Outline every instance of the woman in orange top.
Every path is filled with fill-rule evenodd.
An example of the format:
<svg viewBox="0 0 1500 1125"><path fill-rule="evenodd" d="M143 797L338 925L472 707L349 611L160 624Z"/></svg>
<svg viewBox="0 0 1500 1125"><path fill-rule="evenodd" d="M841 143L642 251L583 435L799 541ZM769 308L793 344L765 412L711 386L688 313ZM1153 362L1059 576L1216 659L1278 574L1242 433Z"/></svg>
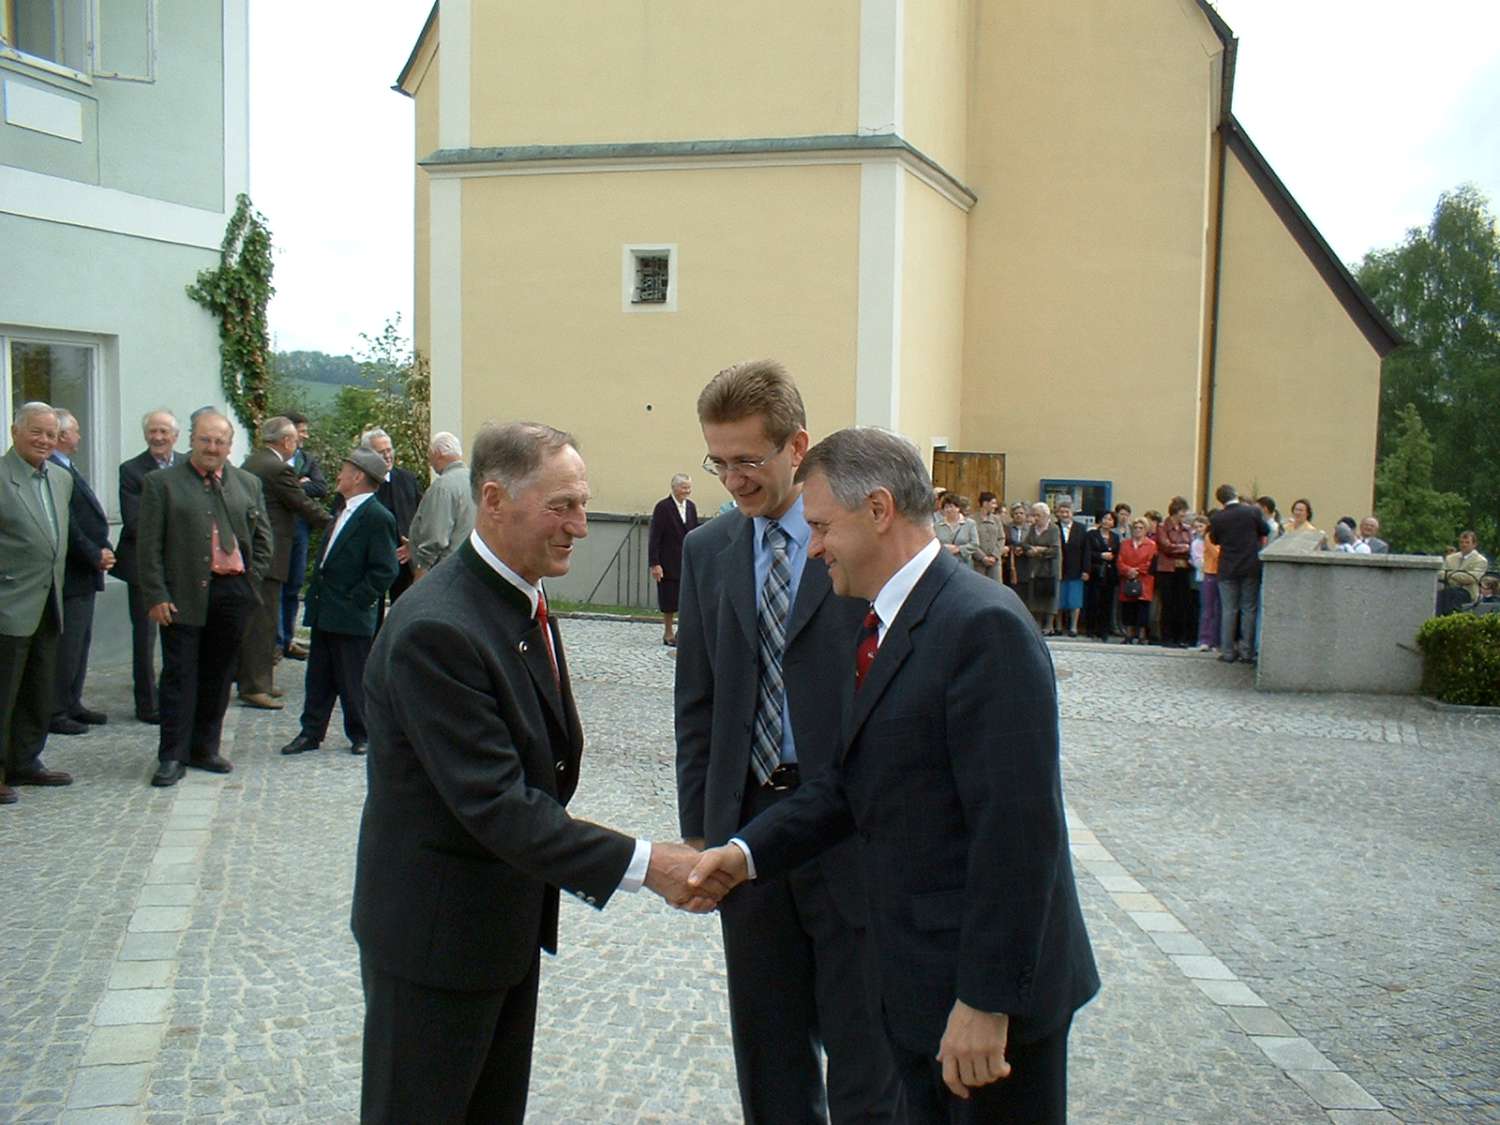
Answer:
<svg viewBox="0 0 1500 1125"><path fill-rule="evenodd" d="M1154 594L1154 580L1152 564L1157 552L1157 544L1147 537L1147 524L1145 519L1138 517L1131 521L1131 538L1121 544L1117 565L1120 581L1121 623L1125 630L1125 644L1147 644L1150 607Z"/></svg>
<svg viewBox="0 0 1500 1125"><path fill-rule="evenodd" d="M1212 540L1208 532L1208 519L1200 515L1195 522L1195 537L1193 548L1195 563L1201 576L1199 590L1198 646L1200 651L1216 650L1219 646L1220 612L1217 585L1217 576L1220 548Z"/></svg>

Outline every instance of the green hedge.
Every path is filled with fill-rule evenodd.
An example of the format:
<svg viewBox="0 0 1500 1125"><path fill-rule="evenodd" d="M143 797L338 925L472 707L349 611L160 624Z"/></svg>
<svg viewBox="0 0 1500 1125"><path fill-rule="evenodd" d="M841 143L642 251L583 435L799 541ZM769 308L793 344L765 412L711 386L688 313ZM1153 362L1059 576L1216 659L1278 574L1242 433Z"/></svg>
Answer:
<svg viewBox="0 0 1500 1125"><path fill-rule="evenodd" d="M1460 612L1427 620L1418 632L1417 643L1423 655L1422 692L1445 703L1474 706L1500 706L1500 613L1480 616Z"/></svg>

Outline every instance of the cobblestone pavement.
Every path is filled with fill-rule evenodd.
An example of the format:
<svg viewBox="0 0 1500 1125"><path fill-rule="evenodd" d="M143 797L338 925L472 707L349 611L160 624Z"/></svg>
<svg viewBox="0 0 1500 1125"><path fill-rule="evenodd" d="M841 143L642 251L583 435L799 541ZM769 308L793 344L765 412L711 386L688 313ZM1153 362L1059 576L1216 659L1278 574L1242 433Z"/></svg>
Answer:
<svg viewBox="0 0 1500 1125"><path fill-rule="evenodd" d="M1074 1025L1071 1066L1073 1119L1088 1122L1500 1122L1500 965L1496 858L1500 721L1430 712L1410 699L1255 694L1246 669L1186 656L1069 645L1054 649L1060 673L1066 779L1081 894L1105 989ZM46 760L80 779L68 790L23 789L21 804L0 811L0 1121L353 1121L357 1112L361 999L347 912L365 771L335 734L320 752L283 760L275 750L296 731L301 665L281 665L287 712L231 711L233 775L193 774L175 790L150 790L155 730L121 719L80 738L53 737ZM716 919L679 916L645 893L617 897L603 913L565 901L561 956L545 961L530 1118L540 1122L738 1122ZM675 836L670 699L673 655L659 646L659 626L574 620L563 624L590 746L574 813L660 840ZM128 671L110 668L91 675L89 699L118 717L129 713Z"/></svg>

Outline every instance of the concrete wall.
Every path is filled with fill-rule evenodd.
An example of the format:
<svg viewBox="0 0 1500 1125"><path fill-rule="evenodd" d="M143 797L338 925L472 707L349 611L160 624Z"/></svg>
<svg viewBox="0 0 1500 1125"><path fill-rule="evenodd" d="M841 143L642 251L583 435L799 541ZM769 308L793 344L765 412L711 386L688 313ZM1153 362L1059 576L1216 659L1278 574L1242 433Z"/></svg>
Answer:
<svg viewBox="0 0 1500 1125"><path fill-rule="evenodd" d="M1419 627L1432 616L1441 559L1431 556L1391 555L1355 555L1316 550L1318 538L1310 534L1283 536L1263 552L1263 623L1256 684L1260 690L1386 693L1415 693L1420 686L1422 662L1414 640Z"/></svg>

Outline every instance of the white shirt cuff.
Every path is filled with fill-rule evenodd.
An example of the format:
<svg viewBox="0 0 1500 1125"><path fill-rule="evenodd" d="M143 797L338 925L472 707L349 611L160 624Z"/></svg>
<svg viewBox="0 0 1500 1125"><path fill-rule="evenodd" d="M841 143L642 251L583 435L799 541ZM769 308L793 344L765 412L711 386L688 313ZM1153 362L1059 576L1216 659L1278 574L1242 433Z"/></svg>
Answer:
<svg viewBox="0 0 1500 1125"><path fill-rule="evenodd" d="M634 893L640 890L644 883L648 869L651 855L652 845L650 841L642 839L636 841L634 854L617 889L621 892Z"/></svg>
<svg viewBox="0 0 1500 1125"><path fill-rule="evenodd" d="M747 878L754 881L757 877L755 865L749 845L744 841L737 837L733 837L729 842L739 848L745 857L747 865Z"/></svg>

